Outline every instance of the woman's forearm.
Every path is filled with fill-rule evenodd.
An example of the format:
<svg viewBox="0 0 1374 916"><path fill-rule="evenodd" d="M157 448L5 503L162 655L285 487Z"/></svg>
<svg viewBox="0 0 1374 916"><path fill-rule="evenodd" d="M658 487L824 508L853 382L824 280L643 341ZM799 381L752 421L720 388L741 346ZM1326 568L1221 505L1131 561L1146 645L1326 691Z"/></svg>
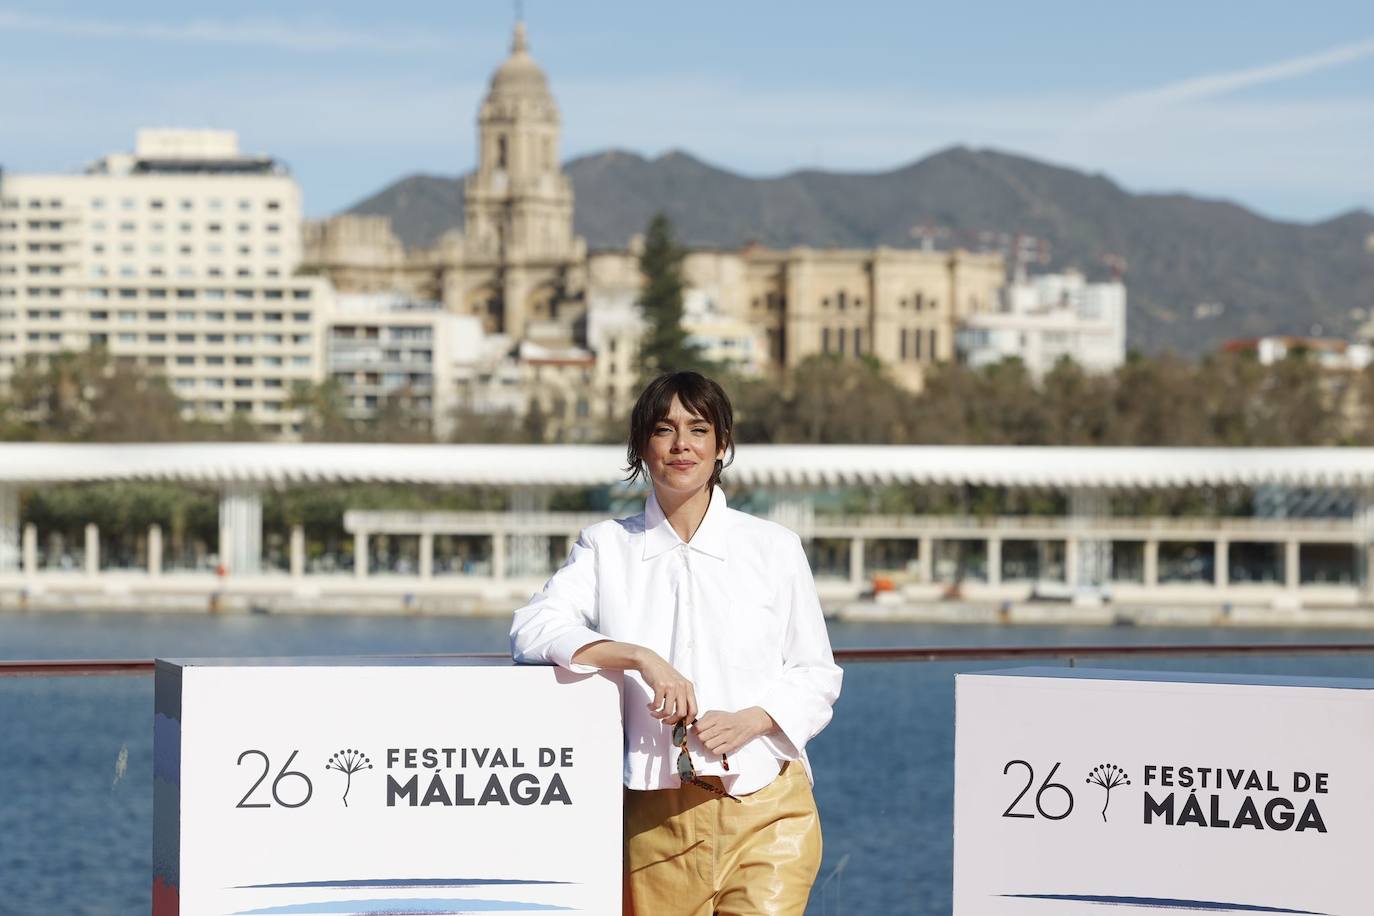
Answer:
<svg viewBox="0 0 1374 916"><path fill-rule="evenodd" d="M601 640L582 647L572 657L573 662L600 668L618 670L641 670L650 657L654 655L651 650L636 644L610 640Z"/></svg>

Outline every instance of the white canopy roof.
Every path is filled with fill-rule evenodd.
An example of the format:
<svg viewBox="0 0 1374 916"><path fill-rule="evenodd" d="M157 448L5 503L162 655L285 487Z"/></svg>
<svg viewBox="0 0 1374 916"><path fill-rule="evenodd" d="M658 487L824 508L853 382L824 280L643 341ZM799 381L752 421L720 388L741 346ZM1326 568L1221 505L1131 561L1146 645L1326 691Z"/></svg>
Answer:
<svg viewBox="0 0 1374 916"><path fill-rule="evenodd" d="M1301 487L1374 488L1374 448L1243 449L1043 447L743 445L726 481L753 486L796 486L812 489L838 485L905 484L963 484L1055 488L1155 488L1188 486L1268 484ZM500 486L504 487L608 485L624 478L624 449L618 446L420 445L204 443L148 444L83 444L5 443L0 444L0 484L94 481L175 481L218 486L236 484L279 486L312 483L361 482Z"/></svg>

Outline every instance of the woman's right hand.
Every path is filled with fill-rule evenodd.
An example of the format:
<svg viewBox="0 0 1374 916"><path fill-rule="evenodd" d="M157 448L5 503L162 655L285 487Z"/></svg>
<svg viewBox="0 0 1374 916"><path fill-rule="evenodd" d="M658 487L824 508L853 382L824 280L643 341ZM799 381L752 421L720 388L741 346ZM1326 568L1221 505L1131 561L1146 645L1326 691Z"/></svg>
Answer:
<svg viewBox="0 0 1374 916"><path fill-rule="evenodd" d="M654 717L675 725L680 721L694 722L698 709L693 684L653 650L644 649L637 669L644 681L653 692L653 701L647 705Z"/></svg>

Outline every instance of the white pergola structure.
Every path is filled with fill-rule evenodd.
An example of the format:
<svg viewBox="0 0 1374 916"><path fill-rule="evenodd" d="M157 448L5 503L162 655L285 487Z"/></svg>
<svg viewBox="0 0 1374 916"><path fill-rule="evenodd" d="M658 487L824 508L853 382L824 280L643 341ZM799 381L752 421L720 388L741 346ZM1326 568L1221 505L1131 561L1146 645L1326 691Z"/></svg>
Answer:
<svg viewBox="0 0 1374 916"><path fill-rule="evenodd" d="M1240 449L1038 447L745 445L725 477L732 485L784 494L773 515L806 535L825 533L811 519L809 495L832 489L892 485L961 485L1054 490L1069 494L1070 516L1041 525L1068 545L1065 560L1069 585L1100 582L1111 525L1102 523L1111 492L1216 487L1324 488L1354 495L1361 507L1374 489L1374 448ZM0 573L30 567L31 533L21 532L18 494L22 488L80 482L131 481L181 483L220 490L220 561L235 575L257 574L262 546L261 495L265 490L324 483L374 483L507 488L513 493L512 506L527 515L545 505L539 496L557 488L610 486L622 481L625 454L621 446L573 446L194 443L172 444L78 444L0 443ZM495 521L487 514L490 531L510 534L516 553L523 534L549 534L568 519L536 525ZM869 534L859 529L840 536L852 541L849 560L856 577L862 574L864 537L894 536L879 527ZM1354 540L1367 548L1374 538L1363 509L1334 539ZM366 555L368 526L379 521L372 513L350 512L346 523ZM1002 532L987 533L987 558L995 578L998 574ZM929 538L962 536L954 530L904 533L922 539L923 563L929 566ZM1205 535L1217 544L1218 584L1224 584L1226 533ZM1286 539L1289 579L1296 575L1296 540ZM160 552L160 532L151 532L150 573ZM426 540L436 531L421 518L411 530ZM298 574L300 530L293 532L293 574ZM1147 543L1144 562L1147 571L1159 562ZM514 562L499 545L498 566Z"/></svg>

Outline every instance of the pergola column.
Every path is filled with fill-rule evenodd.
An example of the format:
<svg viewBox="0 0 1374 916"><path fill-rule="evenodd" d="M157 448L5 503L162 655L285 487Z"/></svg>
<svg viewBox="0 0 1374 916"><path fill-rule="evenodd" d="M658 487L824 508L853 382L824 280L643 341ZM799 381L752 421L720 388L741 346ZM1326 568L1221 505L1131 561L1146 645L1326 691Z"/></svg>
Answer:
<svg viewBox="0 0 1374 916"><path fill-rule="evenodd" d="M1214 546L1214 585L1218 588L1226 588L1229 584L1229 540L1224 537L1217 537Z"/></svg>
<svg viewBox="0 0 1374 916"><path fill-rule="evenodd" d="M1158 578L1159 566L1158 562L1159 548L1159 540L1150 538L1144 541L1143 550L1143 585L1148 588L1155 588L1158 584Z"/></svg>
<svg viewBox="0 0 1374 916"><path fill-rule="evenodd" d="M1095 488L1075 488L1069 491L1070 528L1074 533L1066 542L1066 579L1069 586L1099 587L1105 584L1109 577L1111 549L1111 541L1102 539L1093 528L1093 523L1109 518L1111 505L1107 491Z"/></svg>
<svg viewBox="0 0 1374 916"><path fill-rule="evenodd" d="M986 550L987 562L987 583L991 586L999 586L1002 581L1002 540L1000 536L992 535L987 538Z"/></svg>
<svg viewBox="0 0 1374 916"><path fill-rule="evenodd" d="M855 537L850 540L849 563L849 580L852 585L861 586L864 580L865 552L865 539L861 537Z"/></svg>
<svg viewBox="0 0 1374 916"><path fill-rule="evenodd" d="M918 571L918 576L921 583L926 584L932 583L934 578L933 538L929 536L923 536L918 539L918 555L917 559Z"/></svg>
<svg viewBox="0 0 1374 916"><path fill-rule="evenodd" d="M421 531L419 538L419 578L424 579L431 579L433 575L434 541L434 535L432 531Z"/></svg>
<svg viewBox="0 0 1374 916"><path fill-rule="evenodd" d="M25 574L31 576L36 574L38 570L38 541L36 524L29 523L24 526L23 532L22 567Z"/></svg>
<svg viewBox="0 0 1374 916"><path fill-rule="evenodd" d="M367 530L360 527L354 532L354 572L356 578L367 578L369 571L369 534Z"/></svg>
<svg viewBox="0 0 1374 916"><path fill-rule="evenodd" d="M162 556L163 550L161 525L152 523L149 528L147 540L147 571L150 576L160 576L162 571Z"/></svg>
<svg viewBox="0 0 1374 916"><path fill-rule="evenodd" d="M297 524L292 526L290 534L290 577L298 580L304 576L305 568L305 535L303 525Z"/></svg>
<svg viewBox="0 0 1374 916"><path fill-rule="evenodd" d="M1296 591L1300 584L1300 543L1296 538L1285 541L1285 554L1284 565L1285 585L1287 589Z"/></svg>
<svg viewBox="0 0 1374 916"><path fill-rule="evenodd" d="M87 574L93 576L98 575L100 567L100 547L98 526L94 523L88 523L85 527L84 535L85 541L85 570Z"/></svg>
<svg viewBox="0 0 1374 916"><path fill-rule="evenodd" d="M0 573L17 571L20 567L21 557L21 539L19 493L17 486L0 483Z"/></svg>
<svg viewBox="0 0 1374 916"><path fill-rule="evenodd" d="M220 561L230 575L257 575L261 570L262 538L262 508L260 492L250 486L234 484L226 487L222 493L219 509Z"/></svg>

